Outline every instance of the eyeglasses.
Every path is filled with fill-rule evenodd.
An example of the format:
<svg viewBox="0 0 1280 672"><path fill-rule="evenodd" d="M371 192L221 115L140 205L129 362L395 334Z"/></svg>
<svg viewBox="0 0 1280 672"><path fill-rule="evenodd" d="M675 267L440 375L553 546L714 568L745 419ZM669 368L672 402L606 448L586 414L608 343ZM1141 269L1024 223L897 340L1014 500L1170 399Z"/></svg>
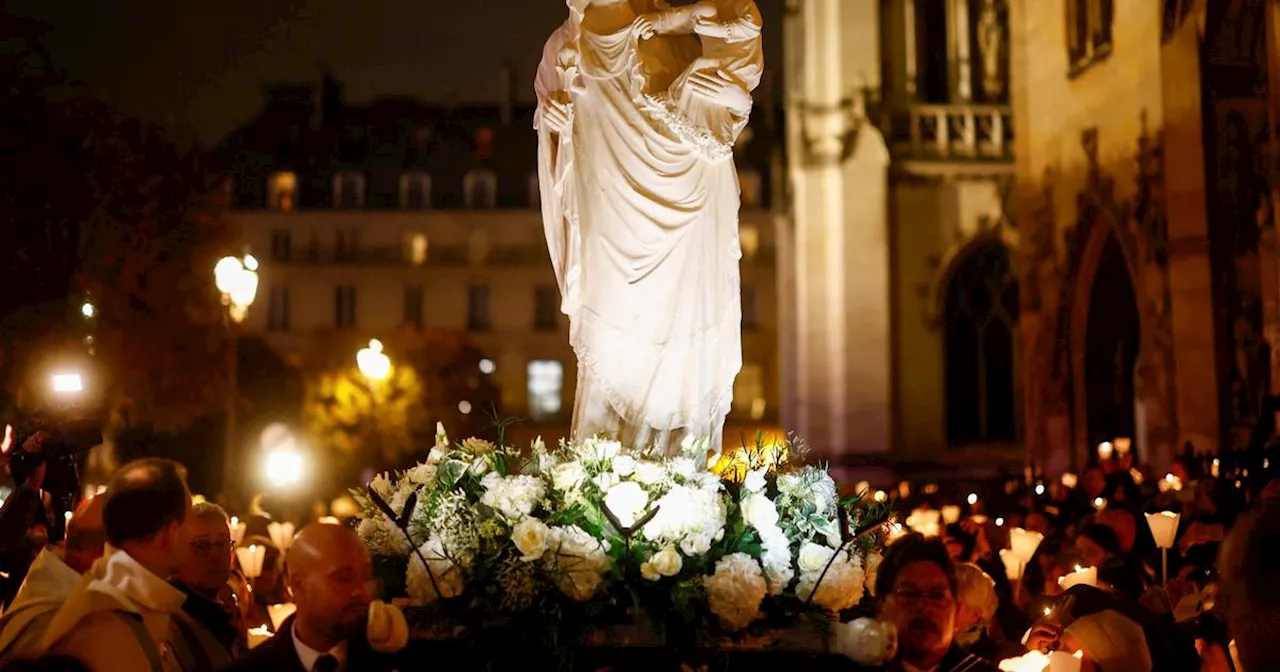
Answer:
<svg viewBox="0 0 1280 672"><path fill-rule="evenodd" d="M200 557L208 557L215 549L222 553L229 552L231 546L229 540L220 540L216 541L204 540L197 540L190 542L191 549Z"/></svg>
<svg viewBox="0 0 1280 672"><path fill-rule="evenodd" d="M899 600L910 606L918 606L924 603L938 607L945 607L952 604L953 596L949 590L935 590L923 591L902 589L893 591L892 595Z"/></svg>

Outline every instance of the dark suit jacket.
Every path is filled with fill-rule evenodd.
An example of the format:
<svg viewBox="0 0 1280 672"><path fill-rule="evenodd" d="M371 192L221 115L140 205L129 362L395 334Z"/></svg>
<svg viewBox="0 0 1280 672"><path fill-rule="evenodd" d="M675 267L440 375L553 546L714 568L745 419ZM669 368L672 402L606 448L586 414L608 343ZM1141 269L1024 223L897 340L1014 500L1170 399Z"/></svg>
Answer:
<svg viewBox="0 0 1280 672"><path fill-rule="evenodd" d="M254 648L245 656L228 667L223 672L311 672L303 668L292 639L293 618L289 617L273 637ZM399 654L382 654L371 649L365 639L348 641L348 654L344 670L348 672L394 672L400 669L408 669L402 662Z"/></svg>

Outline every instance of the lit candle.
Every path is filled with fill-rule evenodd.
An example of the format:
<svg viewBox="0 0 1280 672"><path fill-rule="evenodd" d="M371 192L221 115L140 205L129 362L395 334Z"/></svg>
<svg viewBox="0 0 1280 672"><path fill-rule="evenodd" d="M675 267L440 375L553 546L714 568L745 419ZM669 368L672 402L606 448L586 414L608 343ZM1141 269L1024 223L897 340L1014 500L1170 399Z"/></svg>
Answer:
<svg viewBox="0 0 1280 672"><path fill-rule="evenodd" d="M1050 664L1050 657L1038 651L1030 651L1025 654L1016 658L1011 658L1000 661L998 668L1001 672L1044 672Z"/></svg>
<svg viewBox="0 0 1280 672"><path fill-rule="evenodd" d="M1078 478L1076 474L1067 472L1063 474L1061 478L1061 482L1063 486L1069 489L1075 488L1078 482Z"/></svg>
<svg viewBox="0 0 1280 672"><path fill-rule="evenodd" d="M1082 668L1082 651L1078 651L1074 654L1069 654L1063 651L1056 651L1049 654L1049 666L1045 672L1080 672Z"/></svg>
<svg viewBox="0 0 1280 672"><path fill-rule="evenodd" d="M1043 539L1043 534L1019 528L1012 528L1010 532L1010 551L1024 564L1030 562Z"/></svg>
<svg viewBox="0 0 1280 672"><path fill-rule="evenodd" d="M272 628L275 632L279 632L281 624L290 616L296 612L296 606L294 603L283 603L279 604L267 605L268 613L272 624Z"/></svg>
<svg viewBox="0 0 1280 672"><path fill-rule="evenodd" d="M1103 510L1106 506L1106 501L1103 497L1098 497L1093 500L1093 505L1095 509L1099 510Z"/></svg>
<svg viewBox="0 0 1280 672"><path fill-rule="evenodd" d="M1129 473L1135 485L1141 485L1144 481L1144 477L1142 473L1137 467L1132 467L1129 469Z"/></svg>
<svg viewBox="0 0 1280 672"><path fill-rule="evenodd" d="M273 543L282 553L287 552L293 540L295 529L294 524L287 522L273 522L268 525L268 532Z"/></svg>
<svg viewBox="0 0 1280 672"><path fill-rule="evenodd" d="M1116 438L1114 441L1114 447L1117 454L1122 457L1128 454L1131 448L1131 439L1127 438Z"/></svg>
<svg viewBox="0 0 1280 672"><path fill-rule="evenodd" d="M248 644L250 649L254 648L272 637L272 633L265 624L257 627L247 630Z"/></svg>
<svg viewBox="0 0 1280 672"><path fill-rule="evenodd" d="M883 502L887 501L888 496L886 492L882 490L876 490L873 495L873 500L876 502Z"/></svg>
<svg viewBox="0 0 1280 672"><path fill-rule="evenodd" d="M240 547L235 550L236 556L239 561L242 571L247 578L252 579L260 577L262 572L265 557L266 547L257 545L251 545L247 547Z"/></svg>
<svg viewBox="0 0 1280 672"><path fill-rule="evenodd" d="M1000 558L1005 567L1007 577L1011 581L1016 582L1020 580L1023 572L1024 563L1016 554L1006 548L999 551Z"/></svg>
<svg viewBox="0 0 1280 672"><path fill-rule="evenodd" d="M1074 571L1058 579L1059 586L1065 591L1076 585L1080 584L1097 587L1097 567L1082 567L1077 565Z"/></svg>
<svg viewBox="0 0 1280 672"><path fill-rule="evenodd" d="M900 498L905 499L910 496L911 490L909 482L905 481L901 481L898 485L898 493Z"/></svg>
<svg viewBox="0 0 1280 672"><path fill-rule="evenodd" d="M1113 444L1107 441L1105 441L1097 445L1097 452L1100 460L1105 461L1111 459L1114 451Z"/></svg>
<svg viewBox="0 0 1280 672"><path fill-rule="evenodd" d="M941 514L943 523L948 525L959 522L961 514L961 507L954 505L947 505L942 507Z"/></svg>
<svg viewBox="0 0 1280 672"><path fill-rule="evenodd" d="M1214 478L1220 478L1220 460L1217 458L1213 458L1211 465L1211 476Z"/></svg>
<svg viewBox="0 0 1280 672"><path fill-rule="evenodd" d="M1180 517L1178 513L1167 511L1163 511L1156 513L1149 513L1145 515L1154 540L1159 548L1167 549L1173 547L1176 539L1176 535Z"/></svg>
<svg viewBox="0 0 1280 672"><path fill-rule="evenodd" d="M978 501L978 495L975 493L970 493L967 498L967 502L971 505L975 505Z"/></svg>

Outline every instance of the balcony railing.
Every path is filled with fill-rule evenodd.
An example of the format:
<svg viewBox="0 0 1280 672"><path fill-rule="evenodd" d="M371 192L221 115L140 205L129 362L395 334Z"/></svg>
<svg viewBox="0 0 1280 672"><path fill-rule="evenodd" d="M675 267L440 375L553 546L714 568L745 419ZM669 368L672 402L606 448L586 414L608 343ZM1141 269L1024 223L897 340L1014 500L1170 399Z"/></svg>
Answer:
<svg viewBox="0 0 1280 672"><path fill-rule="evenodd" d="M273 265L294 266L353 266L451 268L474 266L484 266L494 268L512 268L536 266L548 262L548 253L545 245L496 244L483 248L459 244L446 245L438 244L430 246L420 261L414 260L408 250L394 245L369 245L341 249L333 247L292 249L287 257L271 257L267 261ZM752 255L744 256L743 266L753 267L770 266L776 263L776 249L771 246L762 246Z"/></svg>
<svg viewBox="0 0 1280 672"><path fill-rule="evenodd" d="M894 130L893 152L898 158L952 161L1012 161L1013 144L1012 112L1009 107L992 105L917 105L902 113L895 115L892 126Z"/></svg>

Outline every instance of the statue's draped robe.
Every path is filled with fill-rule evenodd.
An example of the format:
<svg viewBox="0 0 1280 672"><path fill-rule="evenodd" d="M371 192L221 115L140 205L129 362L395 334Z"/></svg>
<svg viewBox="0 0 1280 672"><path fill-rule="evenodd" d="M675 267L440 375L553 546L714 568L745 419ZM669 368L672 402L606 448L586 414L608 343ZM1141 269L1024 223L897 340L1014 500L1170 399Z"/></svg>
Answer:
<svg viewBox="0 0 1280 672"><path fill-rule="evenodd" d="M638 44L630 26L610 35L581 30L576 40L579 75L576 86L565 80L563 64L580 31L569 21L547 42L536 85L541 104L556 92L573 89L572 133L558 138L540 123L540 177L547 240L571 325L570 340L579 361L573 428L574 438L611 434L635 448L665 451L687 437L709 438L718 449L731 402L733 381L741 366L741 323L738 226L739 186L731 157L713 158L644 102L654 93L665 92L698 56L694 38L659 38ZM739 130L748 111L722 110L725 115L744 118L732 122Z"/></svg>

